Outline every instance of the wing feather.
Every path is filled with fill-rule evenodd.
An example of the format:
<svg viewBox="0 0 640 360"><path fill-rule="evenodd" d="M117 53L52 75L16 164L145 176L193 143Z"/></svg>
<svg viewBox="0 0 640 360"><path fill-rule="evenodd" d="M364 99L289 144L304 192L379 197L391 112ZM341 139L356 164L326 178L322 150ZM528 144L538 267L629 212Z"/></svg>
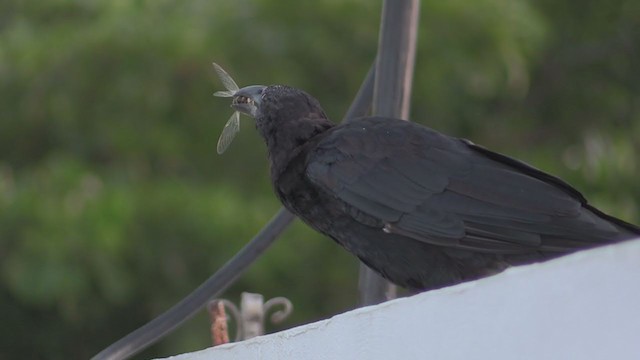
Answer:
<svg viewBox="0 0 640 360"><path fill-rule="evenodd" d="M584 209L584 199L581 194L562 181L527 165L502 155L492 153L467 141L448 137L422 126L400 120L381 118L363 118L338 127L322 140L308 156L307 176L318 187L351 207L349 213L357 219L360 213L377 218L386 225L385 230L398 233L427 243L494 253L522 253L533 250L565 251L584 245L585 238L605 238L615 233L616 228Z"/></svg>

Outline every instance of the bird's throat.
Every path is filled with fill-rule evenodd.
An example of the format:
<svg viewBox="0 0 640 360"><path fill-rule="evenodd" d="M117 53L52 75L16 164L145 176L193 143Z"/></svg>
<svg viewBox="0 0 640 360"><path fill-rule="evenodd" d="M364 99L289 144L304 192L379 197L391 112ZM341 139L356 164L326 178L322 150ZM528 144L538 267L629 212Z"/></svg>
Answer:
<svg viewBox="0 0 640 360"><path fill-rule="evenodd" d="M264 139L267 146L271 169L273 176L285 170L292 159L297 156L306 145L315 138L335 126L331 121L323 117L314 116L311 116L286 122L279 119L257 123L258 130Z"/></svg>

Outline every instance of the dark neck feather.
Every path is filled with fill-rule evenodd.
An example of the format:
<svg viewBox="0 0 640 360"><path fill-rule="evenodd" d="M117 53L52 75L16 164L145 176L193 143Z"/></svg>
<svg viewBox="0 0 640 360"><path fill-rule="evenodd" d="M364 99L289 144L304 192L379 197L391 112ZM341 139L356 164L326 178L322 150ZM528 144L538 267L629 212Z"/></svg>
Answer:
<svg viewBox="0 0 640 360"><path fill-rule="evenodd" d="M322 114L311 113L304 117L295 119L269 119L257 122L257 126L258 130L264 139L267 146L270 165L272 175L277 177L280 172L284 171L291 160L300 153L303 147L309 140L333 127L335 125Z"/></svg>

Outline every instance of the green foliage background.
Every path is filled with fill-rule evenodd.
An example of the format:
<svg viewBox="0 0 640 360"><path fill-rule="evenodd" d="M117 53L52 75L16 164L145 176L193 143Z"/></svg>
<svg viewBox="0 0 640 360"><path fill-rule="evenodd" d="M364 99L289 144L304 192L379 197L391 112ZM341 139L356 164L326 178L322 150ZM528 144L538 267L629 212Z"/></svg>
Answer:
<svg viewBox="0 0 640 360"><path fill-rule="evenodd" d="M299 2L267 0L245 1L6 0L0 3L0 352L0 358L59 359L86 358L169 307L204 280L252 237L279 207L268 182L264 146L245 117L240 136L224 156L214 154L217 137L230 112L228 100L211 97L221 87L210 64L214 60L227 69L240 85L282 83L303 88L319 99L332 119L341 119L376 53L381 2L368 0ZM515 0L441 1L424 0L422 6L412 113L413 120L530 162L575 184L597 207L632 222L640 222L638 175L640 160L640 1ZM291 298L297 309L284 328L323 318L353 308L356 302L357 262L331 242L298 223L224 295L236 301L241 290ZM206 347L209 343L207 317L203 314L139 358L173 354Z"/></svg>

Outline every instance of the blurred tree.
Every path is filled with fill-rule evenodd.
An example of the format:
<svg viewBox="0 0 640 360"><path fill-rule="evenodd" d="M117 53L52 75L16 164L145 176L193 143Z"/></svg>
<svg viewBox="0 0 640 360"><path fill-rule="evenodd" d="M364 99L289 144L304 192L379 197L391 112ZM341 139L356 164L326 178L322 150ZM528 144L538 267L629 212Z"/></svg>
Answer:
<svg viewBox="0 0 640 360"><path fill-rule="evenodd" d="M0 3L0 313L3 322L0 358L84 359L172 305L233 255L270 217L279 206L269 187L262 143L245 120L242 133L224 157L214 156L217 136L230 112L227 101L212 98L213 91L222 89L210 65L213 60L224 66L241 85L283 83L303 88L317 97L333 119L340 119L375 55L381 4L366 0L301 2L268 0L246 1L76 1L44 0L37 2L7 0ZM639 223L640 115L640 21L640 3L634 0L582 1L481 0L440 2L423 1L412 118L452 135L464 136L489 147L519 157L569 180L605 211ZM349 309L356 303L356 261L338 247L297 223L226 295L237 300L240 291L262 292L267 296L288 296L297 308L286 327L315 320ZM140 358L187 351L208 346L207 317L202 315Z"/></svg>

